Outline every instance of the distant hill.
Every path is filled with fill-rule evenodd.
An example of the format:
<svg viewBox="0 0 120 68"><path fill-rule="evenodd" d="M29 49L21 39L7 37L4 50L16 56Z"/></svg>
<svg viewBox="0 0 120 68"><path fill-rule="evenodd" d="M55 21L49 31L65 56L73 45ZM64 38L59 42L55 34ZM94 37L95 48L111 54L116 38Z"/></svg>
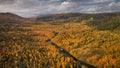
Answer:
<svg viewBox="0 0 120 68"><path fill-rule="evenodd" d="M12 17L23 18L15 14L7 12L8 13L0 13L0 17L3 16L10 17L11 16Z"/></svg>
<svg viewBox="0 0 120 68"><path fill-rule="evenodd" d="M79 21L91 18L91 17L95 19L103 19L109 17L115 16L119 16L120 14L119 12L115 12L117 13L103 13L95 14L91 14L77 13L69 13L55 14L46 16L40 17L37 18L38 21L42 21L49 22L47 21L51 22L49 21L54 22L56 22L54 21L59 22L71 22L71 21L75 22L79 22Z"/></svg>
<svg viewBox="0 0 120 68"><path fill-rule="evenodd" d="M91 26L89 27L94 27L95 29L102 30L109 30L120 29L120 12L116 12L114 13L106 13L92 14L76 13L64 13L60 14L46 15L42 17L25 18L19 16L15 14L9 13L0 13L0 23L22 23L33 22L31 23L36 22L42 22L55 23L53 24L58 23L74 23L78 22L76 23L81 23L81 21L89 20L92 19L91 21L87 22L86 21L86 25Z"/></svg>
<svg viewBox="0 0 120 68"><path fill-rule="evenodd" d="M12 13L0 13L0 23L21 23L27 21L29 20L25 18L24 18Z"/></svg>
<svg viewBox="0 0 120 68"><path fill-rule="evenodd" d="M44 22L57 23L71 23L80 22L86 20L92 19L92 20L86 23L88 25L92 27L95 27L95 29L104 30L109 30L120 29L120 12L117 12L113 13L104 13L94 14L90 14L76 13L70 13L56 14L48 16L40 17L39 17L35 20Z"/></svg>

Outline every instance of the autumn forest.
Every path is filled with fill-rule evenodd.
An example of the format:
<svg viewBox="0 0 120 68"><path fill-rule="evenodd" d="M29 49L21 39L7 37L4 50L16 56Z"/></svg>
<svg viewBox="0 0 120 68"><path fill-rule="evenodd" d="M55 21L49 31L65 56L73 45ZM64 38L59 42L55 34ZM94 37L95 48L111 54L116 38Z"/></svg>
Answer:
<svg viewBox="0 0 120 68"><path fill-rule="evenodd" d="M56 14L48 16L47 16L35 18L23 18L11 13L0 13L0 68L119 68L120 66L120 13L111 13L91 14L74 13Z"/></svg>

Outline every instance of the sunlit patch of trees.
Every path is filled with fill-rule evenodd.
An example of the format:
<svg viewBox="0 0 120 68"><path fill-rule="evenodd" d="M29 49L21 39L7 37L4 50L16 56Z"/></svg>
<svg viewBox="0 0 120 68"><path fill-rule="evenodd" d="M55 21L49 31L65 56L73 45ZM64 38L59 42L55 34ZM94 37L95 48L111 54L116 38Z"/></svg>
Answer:
<svg viewBox="0 0 120 68"><path fill-rule="evenodd" d="M10 24L6 26L5 25L7 24L2 24L0 25L5 27L3 28L2 26L1 29L3 31L0 31L0 67L3 68L7 68L11 67L16 68L49 68L47 67L54 68L68 68L79 67L80 65L80 64L76 62L72 59L63 55L59 54L59 52L52 46L51 46L45 42L45 40L52 37L55 31L57 31L57 29L54 29L54 26L48 24L40 25L42 24L37 25L33 25L33 24L25 26L20 26L22 25L16 24ZM8 29L9 27L9 30L5 30L3 29ZM15 27L18 26L19 25L19 27ZM49 26L44 26L47 25ZM63 28L58 28L61 29ZM13 28L10 28L11 27Z"/></svg>
<svg viewBox="0 0 120 68"><path fill-rule="evenodd" d="M86 26L82 28L80 27L83 26L84 26L84 24L82 25L78 25L81 23L74 23L73 25L73 23L70 25L65 26L70 28L69 29L60 31L59 35L52 39L52 41L53 41L60 46L64 48L74 55L78 58L87 62L91 62L97 66L101 68L102 67L108 68L111 67L119 67L119 63L120 59L119 60L120 55L118 55L120 50L119 51L120 46L119 48L120 42L119 44L120 40L120 33L115 33L116 30L112 31L112 32L108 30L94 30L94 27L93 29L87 28L87 29L85 28L89 26ZM116 55L118 56L115 56Z"/></svg>

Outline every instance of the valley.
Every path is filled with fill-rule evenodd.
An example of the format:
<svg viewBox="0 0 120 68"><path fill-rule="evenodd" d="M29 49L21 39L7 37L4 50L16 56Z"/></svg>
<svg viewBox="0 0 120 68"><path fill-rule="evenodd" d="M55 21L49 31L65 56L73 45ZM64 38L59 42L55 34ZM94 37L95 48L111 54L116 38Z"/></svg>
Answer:
<svg viewBox="0 0 120 68"><path fill-rule="evenodd" d="M15 20L7 15L9 17L1 18L0 19L0 68L95 68L119 68L120 66L120 16L118 13L114 15L107 14L109 15L103 14L98 14L98 18L96 15L87 15L87 19L86 17L85 19L86 15L81 16L77 14L64 14L59 15L42 19L43 18L39 18L32 20L25 19L14 17L18 19ZM64 20L62 19L62 15L67 19ZM12 23L10 22L8 21L12 21ZM80 18L82 17L83 19Z"/></svg>

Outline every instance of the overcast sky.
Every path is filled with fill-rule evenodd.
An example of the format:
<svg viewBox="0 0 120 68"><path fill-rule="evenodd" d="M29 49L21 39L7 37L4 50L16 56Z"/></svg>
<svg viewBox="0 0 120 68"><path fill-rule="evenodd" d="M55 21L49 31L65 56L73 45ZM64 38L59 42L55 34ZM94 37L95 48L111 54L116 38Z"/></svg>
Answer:
<svg viewBox="0 0 120 68"><path fill-rule="evenodd" d="M120 11L120 0L0 0L0 12L9 12L17 14L24 17L30 17L39 15L50 14L62 13L69 12L75 12L90 13L105 12L116 12Z"/></svg>

